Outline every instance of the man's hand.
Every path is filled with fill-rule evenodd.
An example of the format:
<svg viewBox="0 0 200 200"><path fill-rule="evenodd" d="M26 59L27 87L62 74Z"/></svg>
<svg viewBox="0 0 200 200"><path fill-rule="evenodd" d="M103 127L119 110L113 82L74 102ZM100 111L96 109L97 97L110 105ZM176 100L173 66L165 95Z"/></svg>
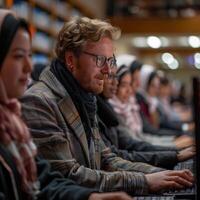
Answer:
<svg viewBox="0 0 200 200"><path fill-rule="evenodd" d="M158 173L149 174L145 175L149 186L149 192L154 193L171 189L182 189L186 187L190 187L193 185L194 179L193 174L188 170L170 170L172 171L167 170L167 171L158 172Z"/></svg>
<svg viewBox="0 0 200 200"><path fill-rule="evenodd" d="M196 152L195 146L192 146L185 149L181 150L180 150L178 154L177 153L177 158L179 162L181 162L189 159L193 157L195 157L193 156L197 153Z"/></svg>
<svg viewBox="0 0 200 200"><path fill-rule="evenodd" d="M88 200L133 200L133 198L129 196L125 193L121 192L111 192L109 193L92 193L89 198Z"/></svg>

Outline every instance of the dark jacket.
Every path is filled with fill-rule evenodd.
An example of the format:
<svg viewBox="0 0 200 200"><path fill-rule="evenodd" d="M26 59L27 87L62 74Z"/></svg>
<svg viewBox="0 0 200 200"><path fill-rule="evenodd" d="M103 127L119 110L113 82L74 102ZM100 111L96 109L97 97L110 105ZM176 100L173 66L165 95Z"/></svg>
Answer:
<svg viewBox="0 0 200 200"><path fill-rule="evenodd" d="M89 195L93 192L97 192L93 189L89 189L77 185L72 181L63 177L60 173L56 172L50 172L50 165L43 159L37 157L36 159L38 174L38 178L40 182L41 189L38 196L38 200L68 200L66 199L75 200L85 200L89 198ZM11 156L7 150L0 144L0 200L15 200L17 195L19 200L26 200L25 195L21 189L19 182L20 178L15 165ZM8 166L12 171L13 177L12 179L8 170ZM14 194L14 190L16 191Z"/></svg>
<svg viewBox="0 0 200 200"><path fill-rule="evenodd" d="M136 98L140 106L140 112L143 124L143 132L145 133L149 133L155 135L159 135L178 136L182 135L182 132L179 130L173 130L169 129L166 127L162 127L162 129L154 127L151 123L151 119L149 111L148 104L146 101L145 97L142 94L138 93L136 94Z"/></svg>
<svg viewBox="0 0 200 200"><path fill-rule="evenodd" d="M105 99L99 96L97 97L98 111L98 115L101 120L100 126L105 130L101 131L103 140L104 140L105 144L111 148L113 152L124 159L136 162L143 162L148 163L153 165L170 169L174 167L178 163L177 157L177 153L176 148L170 147L164 147L150 144L146 142L135 140L127 133L125 127L123 132L120 126L124 126L117 117L116 119L117 114Z"/></svg>

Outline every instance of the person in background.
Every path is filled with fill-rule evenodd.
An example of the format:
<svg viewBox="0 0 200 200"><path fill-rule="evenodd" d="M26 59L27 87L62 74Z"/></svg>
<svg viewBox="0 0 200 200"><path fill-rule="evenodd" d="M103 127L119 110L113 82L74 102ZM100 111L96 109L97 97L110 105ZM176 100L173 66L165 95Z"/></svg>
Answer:
<svg viewBox="0 0 200 200"><path fill-rule="evenodd" d="M21 200L35 199L42 200L64 200L68 199L73 200L124 200L132 200L129 196L124 193L99 193L97 190L86 188L79 186L74 182L65 178L58 172L50 172L50 165L44 160L37 156L37 148L33 142L27 127L21 118L21 109L19 101L16 99L22 96L27 86L29 77L32 69L31 56L31 37L27 23L22 19L18 18L14 13L8 10L0 9L0 200L14 200L12 199Z"/></svg>
<svg viewBox="0 0 200 200"><path fill-rule="evenodd" d="M123 65L130 66L130 70L132 77L132 85L131 83L132 89L132 99L134 104L137 104L136 108L137 106L138 108L138 104L140 105L139 112L140 110L140 115L142 120L143 132L149 134L149 133L155 135L174 135L178 136L182 134L181 133L177 131L173 131L168 129L161 129L154 126L149 122L152 120L149 120L150 116L150 113L148 108L148 104L145 98L142 94L138 92L141 87L141 85L144 85L144 83L141 83L140 72L143 65L144 64L137 60L136 61L136 57L132 55L128 54L122 54L117 57L117 61L118 65L119 66ZM148 69L147 71L152 71L153 68L150 65L149 67L145 65Z"/></svg>
<svg viewBox="0 0 200 200"><path fill-rule="evenodd" d="M37 144L39 151L44 157L50 161L55 170L59 170L64 176L72 179L81 185L98 189L100 191L111 191L122 190L138 195L158 192L164 189L190 187L193 182L193 176L188 170L178 171L164 171L163 169L143 163L131 162L116 156L104 143L100 135L101 130L98 124L97 108L95 95L101 93L103 89L104 77L110 75L110 70L116 66L113 41L119 37L120 32L117 28L106 22L96 19L91 19L84 17L75 18L64 24L58 35L56 47L56 52L57 56L52 62L50 66L43 71L38 82L26 91L25 95L22 99L23 111L23 116ZM176 179L178 175L179 179Z"/></svg>
<svg viewBox="0 0 200 200"><path fill-rule="evenodd" d="M185 106L185 112L179 113L176 111L175 111L170 102L171 94L171 85L170 80L165 76L167 75L164 75L160 77L160 87L158 97L158 105L157 109L159 114L159 121L160 127L164 127L169 129L188 132L188 131L193 132L194 130L194 124L191 120L191 117L187 117L186 119L186 116L191 116L191 112L189 115L188 110Z"/></svg>
<svg viewBox="0 0 200 200"><path fill-rule="evenodd" d="M136 101L136 100L133 95L132 90L132 78L129 67L125 65L123 65L118 68L117 75L119 83L116 93L116 95L111 99L109 101L116 113L117 112L121 117L121 118L129 129L129 134L134 138L132 139L137 139L141 141L147 141L151 143L151 144L169 146L175 146L174 139L175 141L175 136L158 136L149 134L145 134L142 132L143 126L139 110L139 106Z"/></svg>
<svg viewBox="0 0 200 200"><path fill-rule="evenodd" d="M195 153L193 148L188 148L180 151L174 147L166 147L154 145L144 141L140 141L132 138L127 130L126 125L122 121L109 103L108 100L112 98L116 93L117 89L118 81L116 73L116 69L112 69L110 75L104 79L104 83L103 92L99 95L97 95L98 117L101 119L100 126L104 126L105 130L101 135L106 145L110 147L114 153L123 158L135 162L145 162L157 166L169 169L171 169L178 163L189 159L193 157ZM134 62L131 66L133 72L133 66L137 72L139 63ZM135 80L132 80L132 85L137 85L137 80L135 76Z"/></svg>
<svg viewBox="0 0 200 200"><path fill-rule="evenodd" d="M142 124L143 128L142 129L144 134L148 135L150 134L158 136L177 136L178 138L175 143L178 148L186 147L192 145L193 143L193 139L184 134L183 132L174 130L166 129L161 128L153 126L151 123L151 116L149 108L148 102L145 97L145 91L143 90L139 90L142 84L142 88L146 88L147 81L149 74L153 73L154 75L154 69L152 66L148 66L148 65L143 66L143 64L136 60L135 56L127 54L123 54L119 56L118 55L118 60L119 66L122 65L130 66L130 70L132 77L132 92L131 101L132 101L131 105L135 104L135 107L138 107L138 103L140 106L139 110L140 112L140 116L142 120ZM143 80L141 80L141 73L140 75L141 67L143 70ZM156 88L152 87L151 90L154 93L156 93ZM158 99L152 98L156 100L151 100L158 103ZM157 144L157 141L160 142L158 141L160 140L154 140L154 144ZM149 141L153 140L153 137L150 137ZM155 136L154 139L156 139L156 137ZM142 68L144 67L145 69ZM156 112L156 107L155 110Z"/></svg>
<svg viewBox="0 0 200 200"><path fill-rule="evenodd" d="M160 76L157 70L152 66L148 65L144 65L141 70L140 75L141 81L141 85L140 90L139 90L137 95L138 95L139 102L141 109L141 111L143 114L154 127L163 128L176 131L178 137L179 136L187 134L187 130L188 132L193 126L192 124L184 123L180 121L179 123L174 123L174 122L167 119L167 118L163 119L161 113L159 113L159 107L158 109L159 103L158 98L160 87L160 78L163 76Z"/></svg>
<svg viewBox="0 0 200 200"><path fill-rule="evenodd" d="M45 69L46 65L47 64L41 63L35 63L33 66L33 71L32 69L31 75L29 81L28 88L32 86L34 84L39 80L39 77L43 70Z"/></svg>

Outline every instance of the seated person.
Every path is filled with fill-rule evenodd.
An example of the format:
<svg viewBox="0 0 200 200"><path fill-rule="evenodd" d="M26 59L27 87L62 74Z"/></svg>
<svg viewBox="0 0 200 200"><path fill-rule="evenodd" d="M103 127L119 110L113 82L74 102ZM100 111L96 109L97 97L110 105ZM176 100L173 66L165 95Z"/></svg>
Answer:
<svg viewBox="0 0 200 200"><path fill-rule="evenodd" d="M123 54L119 56L118 57L118 63L122 65L124 64L130 67L131 77L132 75L132 81L131 85L132 89L131 101L132 101L130 106L131 106L134 112L135 109L134 116L137 115L137 127L141 127L142 125L142 130L144 134L144 135L148 135L150 136L149 140L147 136L148 142L151 141L155 143L153 144L158 144L159 140L155 139L159 137L156 137L150 135L167 136L165 135L174 136L180 136L175 141L176 146L180 148L184 147L194 143L192 138L185 135L179 131L179 132L173 130L156 128L152 125L151 125L150 121L147 116L150 116L150 113L148 109L148 105L146 101L142 95L138 96L138 90L140 87L140 85L144 85L146 84L142 82L140 78L140 72L142 65L143 64L136 60L135 61L135 57L131 55L127 54ZM152 73L150 72L154 69L152 67L148 66L146 66L144 71L148 71L143 74L145 74ZM140 107L138 109L138 99L140 103ZM155 94L155 88L150 90L152 91L153 90ZM161 138L165 138L167 137L163 137Z"/></svg>
<svg viewBox="0 0 200 200"><path fill-rule="evenodd" d="M163 127L174 130L188 131L192 131L193 133L194 124L191 120L191 111L189 114L189 109L185 107L185 112L180 113L171 106L170 100L172 92L171 91L171 86L172 88L170 81L166 76L167 75L162 75L164 76L160 77L160 87L158 97L158 105L157 109L159 114L159 121L160 127ZM185 117L188 116L187 118Z"/></svg>
<svg viewBox="0 0 200 200"><path fill-rule="evenodd" d="M174 122L165 117L163 120L163 116L159 109L159 102L158 97L160 89L160 76L153 66L145 65L144 64L140 71L141 84L140 85L140 90L137 91L137 99L138 101L143 115L154 127L163 128L170 130L174 130L174 133L178 136L180 136L184 134L187 134L187 131L190 131L190 124L184 123L180 121Z"/></svg>
<svg viewBox="0 0 200 200"><path fill-rule="evenodd" d="M100 191L125 191L140 195L145 194L163 191L163 189L190 187L193 183L193 176L189 170L171 171L166 170L143 163L131 162L116 156L104 143L100 135L100 129L98 125L96 95L102 92L103 88L104 78L116 64L113 40L119 37L119 30L108 23L100 20L83 17L70 20L69 22L65 23L59 34L57 39L56 50L57 57L53 60L50 66L43 71L38 82L27 90L22 100L23 104L23 116L37 144L39 152L50 161L53 167L61 172L64 176L72 179L81 185L98 189Z"/></svg>
<svg viewBox="0 0 200 200"><path fill-rule="evenodd" d="M17 100L23 93L26 88L32 67L31 62L31 38L27 23L23 20L16 17L15 14L8 10L0 9L0 76L0 199L13 200L13 199L24 200L30 199L47 200L64 200L68 199L73 200L114 200L133 199L122 193L105 193L100 194L97 190L90 188L85 188L68 179L63 177L59 172L50 172L50 167L46 161L37 156L37 148L33 142L27 127L22 120L20 116L21 115L20 104Z"/></svg>
<svg viewBox="0 0 200 200"><path fill-rule="evenodd" d="M118 81L116 74L116 69L112 69L110 75L104 79L104 83L103 92L97 96L98 116L101 120L100 126L103 126L104 129L106 129L101 135L106 145L110 147L113 152L125 159L132 161L141 162L145 162L157 166L169 169L173 168L178 162L184 161L194 156L194 148L189 148L182 150L178 151L178 149L174 147L166 147L154 145L144 141L139 141L131 137L126 127L122 129L121 127L127 126L118 118L118 114L114 111L112 107L109 103L108 100L114 96L117 90Z"/></svg>
<svg viewBox="0 0 200 200"><path fill-rule="evenodd" d="M132 138L135 139L142 141L147 141L151 143L152 144L168 146L175 146L174 139L175 141L175 136L159 136L148 134L144 134L142 130L142 126L143 126L139 111L139 106L136 101L132 93L132 88L131 86L132 82L132 78L129 67L124 65L123 65L118 68L117 73L118 82L119 82L116 93L109 101L113 108L118 114L124 122L125 123L128 130L127 130Z"/></svg>
<svg viewBox="0 0 200 200"><path fill-rule="evenodd" d="M46 65L42 63L37 63L33 65L33 70L32 70L28 86L29 87L31 86L39 80L39 77L43 70L45 69Z"/></svg>

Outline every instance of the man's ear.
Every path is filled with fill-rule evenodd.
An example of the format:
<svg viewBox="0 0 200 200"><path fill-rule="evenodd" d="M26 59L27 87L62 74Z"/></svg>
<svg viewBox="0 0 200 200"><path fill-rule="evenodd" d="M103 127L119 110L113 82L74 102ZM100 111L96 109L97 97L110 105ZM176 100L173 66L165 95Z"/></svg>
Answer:
<svg viewBox="0 0 200 200"><path fill-rule="evenodd" d="M65 54L65 64L68 69L68 70L72 72L74 70L75 64L75 56L73 52L71 51L66 51Z"/></svg>

